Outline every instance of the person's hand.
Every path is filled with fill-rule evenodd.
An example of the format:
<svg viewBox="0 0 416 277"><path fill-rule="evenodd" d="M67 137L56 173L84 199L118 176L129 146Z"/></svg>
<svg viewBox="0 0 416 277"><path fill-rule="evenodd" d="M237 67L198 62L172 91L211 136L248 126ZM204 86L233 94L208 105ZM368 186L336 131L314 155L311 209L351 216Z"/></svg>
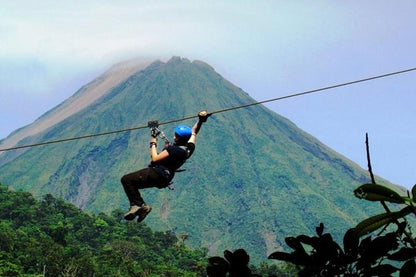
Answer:
<svg viewBox="0 0 416 277"><path fill-rule="evenodd" d="M211 114L204 110L202 112L201 110L198 114L199 120L202 122L206 122L208 118Z"/></svg>

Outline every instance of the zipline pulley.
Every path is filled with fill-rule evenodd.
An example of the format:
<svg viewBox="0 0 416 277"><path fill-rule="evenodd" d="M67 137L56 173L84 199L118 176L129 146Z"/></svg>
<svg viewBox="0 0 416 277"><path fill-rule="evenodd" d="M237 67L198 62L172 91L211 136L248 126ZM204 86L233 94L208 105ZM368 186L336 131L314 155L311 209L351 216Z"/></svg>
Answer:
<svg viewBox="0 0 416 277"><path fill-rule="evenodd" d="M211 114L214 114L226 112L233 110L250 107L256 105L263 104L280 100L296 97L332 89L351 85L359 83L392 76L412 71L416 71L416 67L407 69L384 74L339 84L329 86L311 90L274 98L233 107L227 108L212 112ZM47 141L24 145L22 145L6 148L0 148L0 152L45 145L70 141L106 135L124 132L146 128L146 126L139 126L135 127L104 132L73 137L66 138ZM162 135L165 142L169 143L166 137L158 128L159 124L158 121L148 121L148 127L152 129L157 133L158 129L161 132L157 135ZM163 122L163 124L186 120L187 119L194 118L195 116L186 117L169 121L170 122Z"/></svg>
<svg viewBox="0 0 416 277"><path fill-rule="evenodd" d="M159 126L159 122L156 120L152 121L148 121L148 127L149 127L151 131L151 135L154 137L159 137L164 140L165 144L165 145L169 145L170 143L168 139L164 133L158 128Z"/></svg>

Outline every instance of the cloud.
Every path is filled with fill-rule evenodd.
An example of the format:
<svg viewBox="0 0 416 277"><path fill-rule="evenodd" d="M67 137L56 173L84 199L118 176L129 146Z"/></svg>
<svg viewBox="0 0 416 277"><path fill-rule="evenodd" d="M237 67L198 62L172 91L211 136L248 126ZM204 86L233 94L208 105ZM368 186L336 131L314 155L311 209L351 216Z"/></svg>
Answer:
<svg viewBox="0 0 416 277"><path fill-rule="evenodd" d="M72 1L68 2L42 1L36 5L28 1L7 2L5 9L10 10L1 17L2 42L0 46L0 53L5 53L9 56L20 56L33 55L48 60L64 59L79 60L92 59L96 61L138 53L138 54L182 52L201 53L209 51L231 53L239 49L258 49L272 46L264 41L280 40L280 46L292 38L297 38L299 29L307 29L312 23L296 19L296 25L291 24L291 17L299 17L310 9L297 5L277 5L269 1L254 2L250 1L212 1L208 2L194 1L183 1L179 2L165 1L150 2L146 1Z"/></svg>
<svg viewBox="0 0 416 277"><path fill-rule="evenodd" d="M33 9L18 10L13 12L1 20L2 40L0 47L0 52L5 53L9 56L37 56L47 60L60 59L77 59L82 60L86 58L98 60L113 52L130 50L140 45L148 45L149 38L141 28L139 23L130 20L133 10L117 8L115 13L110 12L113 8L94 5L90 5L81 9L75 5L67 5L61 8L55 3L50 6L41 6Z"/></svg>

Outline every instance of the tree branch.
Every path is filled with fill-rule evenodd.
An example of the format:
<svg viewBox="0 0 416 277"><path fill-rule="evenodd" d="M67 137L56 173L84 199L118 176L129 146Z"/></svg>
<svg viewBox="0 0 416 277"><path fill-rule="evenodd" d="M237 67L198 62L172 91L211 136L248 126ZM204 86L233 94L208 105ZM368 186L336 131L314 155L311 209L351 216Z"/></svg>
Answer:
<svg viewBox="0 0 416 277"><path fill-rule="evenodd" d="M368 133L366 133L366 149L367 155L368 169L371 177L372 183L372 184L376 184L373 172L372 173L372 168L371 164L369 146L368 137ZM414 246L416 246L416 242L413 238L411 234L405 230L404 231L405 236L409 239L410 243ZM384 201L380 201L382 205L386 212L390 213L391 212L387 205ZM398 220L394 220L398 227L399 226L399 222ZM386 225L385 228L384 227L383 232L387 227ZM407 221L404 217L404 221L407 222Z"/></svg>
<svg viewBox="0 0 416 277"><path fill-rule="evenodd" d="M372 184L376 184L373 172L372 171L371 161L370 156L369 146L368 133L366 133L366 146L367 158L368 168L372 182ZM384 201L380 201L382 205L386 211L387 212L391 212L387 205L386 205Z"/></svg>
<svg viewBox="0 0 416 277"><path fill-rule="evenodd" d="M368 133L366 133L366 148L367 158L368 168L373 185L374 184L376 184L373 172L372 173L372 168L371 164L369 148Z"/></svg>

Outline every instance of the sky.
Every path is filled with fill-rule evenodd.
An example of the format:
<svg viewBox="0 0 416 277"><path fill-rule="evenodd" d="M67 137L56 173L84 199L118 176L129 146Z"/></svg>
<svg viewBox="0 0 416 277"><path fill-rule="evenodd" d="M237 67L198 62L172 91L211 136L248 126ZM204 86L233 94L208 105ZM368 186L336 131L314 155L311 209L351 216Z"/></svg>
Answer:
<svg viewBox="0 0 416 277"><path fill-rule="evenodd" d="M176 1L108 0L40 1L4 0L0 12L0 139L7 137L11 132L28 124L72 95L82 86L97 77L116 63L135 58L147 58L166 60L173 56L179 56L193 60L201 60L213 66L218 73L248 93L257 101L261 101L416 67L416 4L413 0L385 1L344 1L338 0L316 1L281 1L277 0L237 1ZM371 157L374 174L410 189L416 182L415 159L416 155L415 104L416 70L393 76L266 104L268 108L288 118L298 126L341 154L367 170L365 134L369 135Z"/></svg>

